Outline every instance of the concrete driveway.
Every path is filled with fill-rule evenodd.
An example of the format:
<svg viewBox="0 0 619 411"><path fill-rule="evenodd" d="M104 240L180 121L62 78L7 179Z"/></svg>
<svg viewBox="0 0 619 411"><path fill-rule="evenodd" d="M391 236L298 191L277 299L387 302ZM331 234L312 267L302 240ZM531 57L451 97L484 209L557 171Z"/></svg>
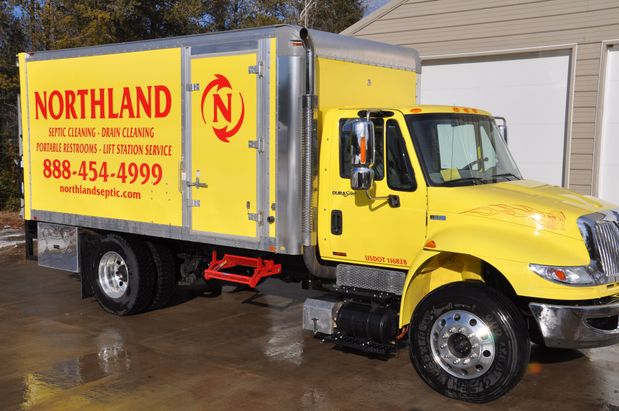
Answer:
<svg viewBox="0 0 619 411"><path fill-rule="evenodd" d="M492 403L481 406L449 400L430 390L414 372L405 349L397 356L386 361L338 350L315 339L301 328L302 305L307 293L297 285L271 280L260 286L258 292L225 287L222 295L215 297L203 293L197 288L179 289L171 306L157 311L121 318L106 314L93 299L81 300L78 278L67 273L38 267L35 262L24 261L22 248L11 247L0 252L0 409L206 409L293 410L297 409L342 410L377 409L384 410L503 410L619 410L619 346L592 350L555 352L534 347L529 370L523 380L511 393Z"/></svg>

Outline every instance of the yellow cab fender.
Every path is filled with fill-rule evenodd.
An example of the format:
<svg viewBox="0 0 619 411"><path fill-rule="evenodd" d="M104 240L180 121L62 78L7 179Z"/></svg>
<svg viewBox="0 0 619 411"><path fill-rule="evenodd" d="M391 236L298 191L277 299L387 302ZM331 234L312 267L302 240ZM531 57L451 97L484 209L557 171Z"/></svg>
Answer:
<svg viewBox="0 0 619 411"><path fill-rule="evenodd" d="M478 258L468 255L423 249L416 257L406 277L401 302L399 323L401 328L409 323L415 308L424 297L434 290L445 285L456 282L476 280L483 281L481 273L483 263Z"/></svg>
<svg viewBox="0 0 619 411"><path fill-rule="evenodd" d="M483 275L484 263L488 264L507 280L516 295L552 299L581 299L596 298L598 294L593 292L595 287L569 287L548 281L531 272L528 267L529 263L569 266L586 265L590 260L583 242L569 237L546 232L535 232L529 227L512 224L496 224L483 226L461 222L458 227L430 230L424 247L415 257L405 280L400 307L400 327L408 324L416 307L423 298L435 289L451 283L463 281L485 281Z"/></svg>

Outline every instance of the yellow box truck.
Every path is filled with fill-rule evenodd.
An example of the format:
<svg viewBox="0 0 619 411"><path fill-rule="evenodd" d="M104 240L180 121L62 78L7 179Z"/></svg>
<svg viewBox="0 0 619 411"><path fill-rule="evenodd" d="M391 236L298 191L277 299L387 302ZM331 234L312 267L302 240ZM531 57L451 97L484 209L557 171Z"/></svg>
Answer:
<svg viewBox="0 0 619 411"><path fill-rule="evenodd" d="M165 306L175 285L203 279L213 288L232 282L252 287L272 276L320 285L331 292L326 297L305 300L302 326L326 342L384 356L408 341L412 364L423 380L439 393L465 401L486 403L508 392L522 377L529 361L530 341L559 349L605 346L619 342L619 207L597 199L522 178L508 150L505 135L488 112L468 107L418 105L416 99L421 69L416 50L289 26L263 28L66 50L20 53L21 117L27 254L36 254L40 265L81 273L83 296L94 296L103 309L120 316Z"/></svg>

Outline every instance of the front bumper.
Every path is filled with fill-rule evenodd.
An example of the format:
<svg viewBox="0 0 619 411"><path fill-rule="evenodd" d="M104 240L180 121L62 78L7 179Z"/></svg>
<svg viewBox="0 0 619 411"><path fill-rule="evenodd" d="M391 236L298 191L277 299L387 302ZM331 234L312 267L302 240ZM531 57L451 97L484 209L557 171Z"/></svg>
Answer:
<svg viewBox="0 0 619 411"><path fill-rule="evenodd" d="M571 306L547 304L531 302L529 307L540 328L546 346L550 347L572 349L601 347L619 343L619 299L609 304L593 306Z"/></svg>

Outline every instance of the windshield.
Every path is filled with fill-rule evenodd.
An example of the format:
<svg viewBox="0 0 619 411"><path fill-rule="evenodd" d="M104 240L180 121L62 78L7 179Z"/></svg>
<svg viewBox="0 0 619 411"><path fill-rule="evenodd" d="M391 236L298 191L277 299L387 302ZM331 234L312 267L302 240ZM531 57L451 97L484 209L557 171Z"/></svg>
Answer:
<svg viewBox="0 0 619 411"><path fill-rule="evenodd" d="M438 114L406 115L406 120L428 182L433 186L446 186L483 184L521 179L521 175L507 148L504 140L493 119L483 115L440 113Z"/></svg>

